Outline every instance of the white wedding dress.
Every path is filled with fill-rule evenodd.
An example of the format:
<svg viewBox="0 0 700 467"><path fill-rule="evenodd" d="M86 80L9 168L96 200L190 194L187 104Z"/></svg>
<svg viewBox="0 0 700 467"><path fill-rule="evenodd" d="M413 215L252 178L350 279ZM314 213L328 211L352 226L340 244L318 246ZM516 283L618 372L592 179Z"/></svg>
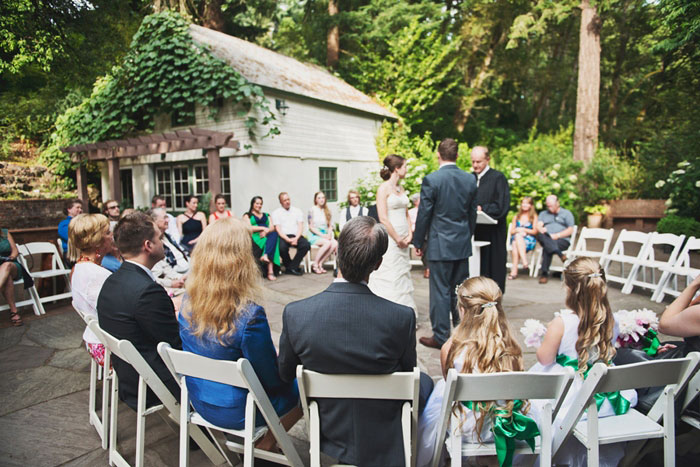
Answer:
<svg viewBox="0 0 700 467"><path fill-rule="evenodd" d="M411 307L416 313L416 307L413 295L414 288L411 276L410 254L408 248L399 248L395 241L389 236L389 244L380 267L370 275L368 286L373 293L381 297L397 303ZM388 219L399 236L404 237L410 233L410 227L407 221L407 207L410 201L405 193L399 195L392 193L387 198Z"/></svg>

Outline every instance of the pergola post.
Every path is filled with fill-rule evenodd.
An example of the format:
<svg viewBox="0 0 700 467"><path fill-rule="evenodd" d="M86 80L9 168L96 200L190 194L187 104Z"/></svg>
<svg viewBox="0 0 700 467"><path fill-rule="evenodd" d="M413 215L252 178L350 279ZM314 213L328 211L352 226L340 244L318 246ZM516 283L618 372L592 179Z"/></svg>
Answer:
<svg viewBox="0 0 700 467"><path fill-rule="evenodd" d="M83 203L86 208L87 206L88 199L87 182L87 173L85 167L81 164L76 170L76 180L78 197Z"/></svg>
<svg viewBox="0 0 700 467"><path fill-rule="evenodd" d="M120 203L122 199L119 166L120 168L119 158L114 157L107 160L108 172L109 183L110 187L110 197Z"/></svg>
<svg viewBox="0 0 700 467"><path fill-rule="evenodd" d="M215 195L221 193L221 171L220 152L218 147L210 148L206 150L208 170L209 186L209 190Z"/></svg>

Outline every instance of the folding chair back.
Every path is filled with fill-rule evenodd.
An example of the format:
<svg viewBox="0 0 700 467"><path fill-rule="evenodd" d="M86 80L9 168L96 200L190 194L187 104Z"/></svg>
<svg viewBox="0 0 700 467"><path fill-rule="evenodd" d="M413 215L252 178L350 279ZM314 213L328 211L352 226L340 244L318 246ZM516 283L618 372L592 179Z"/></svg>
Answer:
<svg viewBox="0 0 700 467"><path fill-rule="evenodd" d="M551 465L552 423L574 378L574 371L567 367L564 372L559 374L545 373L511 372L484 374L460 374L454 369L448 370L440 416L438 420L438 434L432 460L432 467L438 467L449 421L452 420L448 445L453 466L462 465L462 457L496 455L494 444L463 444L461 435L455 433L459 425L459 418L453 414L453 405L466 401L479 402L497 400L530 400L545 399L554 402L545 404L540 422L541 441L534 452L540 453L540 466ZM532 453L529 448L520 446L515 452L524 453Z"/></svg>
<svg viewBox="0 0 700 467"><path fill-rule="evenodd" d="M623 292L630 293L635 286L652 290L652 295L655 295L658 286L657 279L657 275L662 276L660 271L661 267L672 266L676 262L683 243L685 239L685 235L678 235L667 233L662 234L657 232L651 232L644 256L639 261L639 267L634 274L630 273L629 279L623 288ZM656 259L657 248L671 249L670 256L666 260ZM651 276L651 280L647 279L648 270L650 270Z"/></svg>
<svg viewBox="0 0 700 467"><path fill-rule="evenodd" d="M599 258L602 264L603 259L608 253L614 231L613 229L591 228L583 227L580 233L575 247L568 256L572 258L583 256ZM596 250L592 249L591 240L603 241L601 250Z"/></svg>
<svg viewBox="0 0 700 467"><path fill-rule="evenodd" d="M589 466L599 465L598 453L600 444L606 444L652 438L664 438L665 465L673 465L675 456L674 417L674 394L693 361L689 358L682 359L663 360L612 367L607 367L602 363L596 363L589 372L586 380L565 418L560 431L555 436L553 449L556 454L571 433L587 448ZM664 392L665 407L662 426L650 418L633 409L624 414L599 419L594 394L655 386L666 386ZM580 422L581 417L587 409L587 421Z"/></svg>
<svg viewBox="0 0 700 467"><path fill-rule="evenodd" d="M663 272L656 291L652 299L660 303L667 293L675 297L679 296L682 290L700 273L700 269L692 268L691 254L695 256L700 255L700 239L690 236L686 242L675 263L670 266L663 266L660 268ZM679 287L677 282L678 276L685 277L685 286ZM673 277L675 287L670 287L670 282Z"/></svg>
<svg viewBox="0 0 700 467"><path fill-rule="evenodd" d="M217 360L172 348L169 344L162 342L158 345L158 352L175 378L179 382L181 390L180 419L180 466L189 465L189 435L191 424L200 425L233 434L244 438L243 446L228 441L227 446L235 451L244 453L244 465L252 467L255 457L283 464L302 467L303 464L273 407L250 362L243 357L236 361ZM244 430L235 430L219 427L206 421L194 411L190 411L190 401L186 381L187 377L199 378L248 390ZM255 415L256 406L260 410L268 428L272 431L284 454L282 455L254 449L253 443L265 430L256 430Z"/></svg>
<svg viewBox="0 0 700 467"><path fill-rule="evenodd" d="M686 394L682 406L682 411L697 397L700 392L700 365L700 352L691 352L685 357L691 361L681 378L679 383L675 391L676 398L682 394L683 390L687 388ZM655 402L647 415L651 419L658 422L662 419L666 404L664 393Z"/></svg>
<svg viewBox="0 0 700 467"><path fill-rule="evenodd" d="M45 313L40 301L35 285L33 285L26 289L25 293L29 292L29 298L22 300L15 300L15 306L18 308L26 306L32 306L35 315L39 316ZM13 286L23 285L23 281L22 277L18 277L18 279L13 281ZM8 310L10 308L8 304L0 304L0 311ZM26 263L23 259L21 253L18 259L22 265L26 268Z"/></svg>
<svg viewBox="0 0 700 467"><path fill-rule="evenodd" d="M65 267L56 247L53 243L47 242L32 242L17 246L21 255L20 260L34 280L51 278L53 282L53 294L45 297L40 297L37 292L38 304L43 315L44 312L43 304L49 302L57 301L63 299L72 297L70 285L70 270ZM42 255L47 254L51 255L51 269L38 271L30 271L26 261L26 258L32 255ZM55 277L64 277L65 281L66 292L60 293L56 292Z"/></svg>
<svg viewBox="0 0 700 467"><path fill-rule="evenodd" d="M619 234L614 246L609 254L603 257L603 265L606 275L606 280L618 283L623 284L622 293L629 293L627 286L636 275L642 261L647 254L646 250L652 234L635 231L628 231L623 229ZM619 274L610 265L616 262L620 269ZM625 273L625 265L630 265L628 274Z"/></svg>
<svg viewBox="0 0 700 467"><path fill-rule="evenodd" d="M397 372L390 374L379 375L323 374L307 370L300 364L297 368L297 379L302 407L309 431L311 466L320 466L320 418L317 404L312 398L345 399L401 400L406 401L402 407L402 419L405 465L415 466L416 443L420 373L418 368L414 368L413 372Z"/></svg>
<svg viewBox="0 0 700 467"><path fill-rule="evenodd" d="M532 261L530 265L531 277L536 277L538 274L541 267L542 247L538 246L536 251L538 253L532 255ZM572 258L577 239L578 229L578 225L573 225L572 235L570 237L570 242L569 246L566 251L562 252L568 257ZM550 265L550 271L557 271L561 272L565 269L564 265L560 266L554 265Z"/></svg>
<svg viewBox="0 0 700 467"><path fill-rule="evenodd" d="M179 420L179 404L162 381L130 341L117 339L100 328L97 320L92 320L87 324L108 350L121 359L132 366L139 375L137 402L137 420L135 466L139 467L144 464L145 421L147 415L157 412L167 421L171 420ZM112 380L112 390L109 435L109 456L110 464L116 464L121 467L129 465L117 451L118 391L119 382L118 375L115 370ZM210 460L217 466L227 460L220 451L218 445L213 444L199 428L194 427L190 434ZM147 388L151 389L162 403L147 409L146 404ZM164 408L168 411L169 418L159 411Z"/></svg>

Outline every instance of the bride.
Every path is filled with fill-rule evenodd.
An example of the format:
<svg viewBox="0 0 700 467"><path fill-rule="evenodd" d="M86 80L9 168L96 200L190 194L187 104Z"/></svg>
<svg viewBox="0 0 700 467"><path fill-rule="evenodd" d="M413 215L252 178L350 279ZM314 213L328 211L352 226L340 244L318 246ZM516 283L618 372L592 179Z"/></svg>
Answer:
<svg viewBox="0 0 700 467"><path fill-rule="evenodd" d="M380 175L385 181L379 187L377 193L377 209L379 220L387 229L389 236L389 245L378 270L374 271L370 276L368 285L372 292L379 296L400 304L411 307L416 313L416 307L413 297L413 285L410 273L411 267L408 247L412 239L410 224L407 208L409 201L404 189L399 185L399 181L405 177L407 170L407 164L403 157L393 154L384 159Z"/></svg>

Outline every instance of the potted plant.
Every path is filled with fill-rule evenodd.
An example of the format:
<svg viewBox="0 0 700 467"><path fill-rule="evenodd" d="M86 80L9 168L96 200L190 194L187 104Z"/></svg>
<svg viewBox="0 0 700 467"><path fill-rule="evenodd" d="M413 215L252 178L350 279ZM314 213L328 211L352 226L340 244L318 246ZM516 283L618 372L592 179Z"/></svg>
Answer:
<svg viewBox="0 0 700 467"><path fill-rule="evenodd" d="M589 228L600 228L602 224L603 218L607 212L608 206L601 204L596 205L584 207L584 211L588 214L587 220L587 224Z"/></svg>

